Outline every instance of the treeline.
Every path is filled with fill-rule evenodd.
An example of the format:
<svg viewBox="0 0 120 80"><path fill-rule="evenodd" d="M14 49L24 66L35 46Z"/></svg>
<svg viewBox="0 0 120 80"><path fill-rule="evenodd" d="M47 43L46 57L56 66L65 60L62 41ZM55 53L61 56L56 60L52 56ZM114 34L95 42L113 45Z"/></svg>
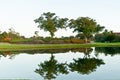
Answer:
<svg viewBox="0 0 120 80"><path fill-rule="evenodd" d="M16 32L13 28L10 28L8 32L5 31L0 33L0 42L7 42L11 43L24 44L55 44L70 43L85 43L85 40L79 39L78 38L73 36L68 37L64 37L62 36L61 38L53 37L55 38L49 37L43 37L38 35L38 32L37 34L35 30L35 33L32 37L28 38L24 37L26 36L21 36L20 33Z"/></svg>
<svg viewBox="0 0 120 80"><path fill-rule="evenodd" d="M104 28L104 26L102 26L95 21L95 20L88 17L79 17L76 19L61 18L55 15L57 14L53 13L47 12L48 13L43 13L40 17L34 20L36 24L37 22L38 24L38 28L43 29L41 30L48 31L50 34L52 39L55 35L53 34L59 29L64 29L68 28L73 29L73 32L77 32L78 34L76 36L77 39L81 39L85 40L85 43L90 42L88 41L93 40L95 34L97 34L103 30ZM61 32L60 34L62 34Z"/></svg>
<svg viewBox="0 0 120 80"><path fill-rule="evenodd" d="M25 37L20 35L21 34L17 32L12 28L10 28L8 32L4 31L5 32L0 32L0 42L9 42L13 40L21 39L25 39Z"/></svg>
<svg viewBox="0 0 120 80"><path fill-rule="evenodd" d="M103 26L102 26L96 22L97 21L88 17L79 17L76 19L60 18L54 13L46 12L48 13L43 13L40 17L34 20L36 24L37 23L39 24L38 27L39 28L49 32L52 38L54 37L54 33L59 29L64 29L68 28L73 29L73 32L77 32L77 36L76 34L75 38L85 40L82 42L86 43L91 41L102 42L120 42L120 33L114 33L111 31L104 30L104 32L102 32L105 27ZM101 32L103 33L100 33Z"/></svg>
<svg viewBox="0 0 120 80"><path fill-rule="evenodd" d="M40 17L34 20L35 23L38 23L38 28L39 28L47 32L49 32L51 37L45 37L45 38L41 36L39 36L38 31L35 31L35 32L34 36L30 37L31 38L26 38L23 36L22 36L17 32L13 29L9 29L9 32L1 32L0 35L0 41L3 42L20 43L30 43L28 44L33 43L87 43L91 41L102 42L119 42L120 40L120 35L117 35L112 32L110 32L106 30L102 33L99 33L103 31L105 27L103 26L102 26L96 22L97 21L88 17L79 17L76 19L61 18L55 15L57 14L49 12L46 13L42 13ZM77 32L77 35L76 36L64 37L64 33L63 36L60 38L55 38L54 35L55 37L55 32L59 30L60 29L68 29L68 28L73 30L73 32ZM59 33L62 34L62 33L63 32Z"/></svg>
<svg viewBox="0 0 120 80"><path fill-rule="evenodd" d="M95 41L98 42L120 42L120 33L114 33L111 31L105 30L104 32L100 34L96 34L95 37Z"/></svg>

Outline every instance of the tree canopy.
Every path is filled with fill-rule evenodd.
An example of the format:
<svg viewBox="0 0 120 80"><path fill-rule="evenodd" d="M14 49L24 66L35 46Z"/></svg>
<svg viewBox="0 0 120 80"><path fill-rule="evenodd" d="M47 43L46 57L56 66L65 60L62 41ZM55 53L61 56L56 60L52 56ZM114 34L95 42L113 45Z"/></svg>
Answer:
<svg viewBox="0 0 120 80"><path fill-rule="evenodd" d="M103 30L104 28L105 27L101 26L98 24L97 23L95 20L88 17L80 17L76 19L71 19L69 25L68 24L69 27L74 29L73 33L74 32L78 32L78 34L80 34L85 37L83 38L86 39L86 43L88 38L89 40L93 35L94 34L99 32Z"/></svg>
<svg viewBox="0 0 120 80"><path fill-rule="evenodd" d="M37 22L39 25L38 26L39 28L44 30L45 31L51 32L50 33L51 37L53 37L55 32L57 31L57 29L61 28L65 28L67 23L66 23L68 19L66 18L59 18L59 17L54 14L56 13L52 13L48 12L47 13L43 13L39 18L34 20L36 24Z"/></svg>

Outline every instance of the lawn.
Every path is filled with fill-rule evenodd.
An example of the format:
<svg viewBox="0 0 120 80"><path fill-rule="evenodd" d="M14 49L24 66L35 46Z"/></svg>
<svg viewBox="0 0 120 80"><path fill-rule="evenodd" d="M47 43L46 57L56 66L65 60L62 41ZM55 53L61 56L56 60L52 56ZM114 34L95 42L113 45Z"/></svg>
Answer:
<svg viewBox="0 0 120 80"><path fill-rule="evenodd" d="M74 48L89 47L120 47L120 43L95 43L81 44L14 44L4 43L0 43L0 51L15 51L28 50L32 50L47 49L61 49Z"/></svg>

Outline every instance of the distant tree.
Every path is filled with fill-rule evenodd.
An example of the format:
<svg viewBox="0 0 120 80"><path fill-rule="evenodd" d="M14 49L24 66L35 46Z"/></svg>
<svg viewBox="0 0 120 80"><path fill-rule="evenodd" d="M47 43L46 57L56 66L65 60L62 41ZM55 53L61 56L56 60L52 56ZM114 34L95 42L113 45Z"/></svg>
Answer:
<svg viewBox="0 0 120 80"><path fill-rule="evenodd" d="M115 40L113 41L117 42L120 42L120 35L115 35Z"/></svg>
<svg viewBox="0 0 120 80"><path fill-rule="evenodd" d="M112 42L116 41L117 37L112 31L105 30L104 32L100 34L96 34L95 37L95 41L98 42Z"/></svg>
<svg viewBox="0 0 120 80"><path fill-rule="evenodd" d="M11 27L10 29L9 27L9 31L8 34L10 38L14 39L18 39L22 38L19 33L14 30L15 29Z"/></svg>
<svg viewBox="0 0 120 80"><path fill-rule="evenodd" d="M45 31L51 32L50 33L51 37L54 37L54 33L58 30L57 29L61 28L65 28L67 23L67 20L69 19L65 18L59 18L59 17L54 14L56 13L52 13L48 12L47 13L43 13L39 18L34 20L36 24L37 22L39 25L38 26L39 28L44 30Z"/></svg>
<svg viewBox="0 0 120 80"><path fill-rule="evenodd" d="M1 32L0 35L0 41L4 41L8 42L14 40L21 39L25 39L25 37L23 36L19 36L21 35L12 28L10 28L8 32Z"/></svg>
<svg viewBox="0 0 120 80"><path fill-rule="evenodd" d="M75 20L73 19L70 20L69 26L68 24L69 27L74 29L73 33L74 32L78 32L79 35L83 35L82 36L85 40L87 44L87 40L91 38L93 35L93 34L98 33L103 30L104 27L99 25L98 23L97 25L97 22L95 20L88 17L80 17Z"/></svg>
<svg viewBox="0 0 120 80"><path fill-rule="evenodd" d="M0 41L4 41L4 39L8 37L8 36L7 32L1 32L0 37Z"/></svg>
<svg viewBox="0 0 120 80"><path fill-rule="evenodd" d="M108 42L113 42L115 38L115 34L111 31L106 33L108 34L104 36L106 36L106 37L105 41Z"/></svg>
<svg viewBox="0 0 120 80"><path fill-rule="evenodd" d="M105 42L105 36L102 34L96 34L95 37L95 42Z"/></svg>

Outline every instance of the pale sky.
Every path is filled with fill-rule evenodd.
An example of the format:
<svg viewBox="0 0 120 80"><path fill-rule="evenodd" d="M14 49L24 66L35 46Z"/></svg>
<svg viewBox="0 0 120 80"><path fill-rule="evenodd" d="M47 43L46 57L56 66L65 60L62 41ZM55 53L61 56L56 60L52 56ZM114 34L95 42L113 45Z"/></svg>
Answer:
<svg viewBox="0 0 120 80"><path fill-rule="evenodd" d="M38 28L37 27L38 24L35 24L34 20L39 17L44 12L49 12L56 13L57 16L62 17L66 17L70 19L72 18L75 19L79 17L86 17L86 16L94 19L100 24L103 26L105 26L105 28L109 30L113 30L115 32L120 32L120 0L0 0L0 31L8 31L8 29L12 27L18 32L22 35L24 35L27 37L33 36L34 35L34 31L39 31L39 35L44 36L49 36L49 33L47 33L43 31ZM65 31L63 30L60 30L54 34L59 37L60 36L66 36L73 35L72 32L72 30Z"/></svg>

